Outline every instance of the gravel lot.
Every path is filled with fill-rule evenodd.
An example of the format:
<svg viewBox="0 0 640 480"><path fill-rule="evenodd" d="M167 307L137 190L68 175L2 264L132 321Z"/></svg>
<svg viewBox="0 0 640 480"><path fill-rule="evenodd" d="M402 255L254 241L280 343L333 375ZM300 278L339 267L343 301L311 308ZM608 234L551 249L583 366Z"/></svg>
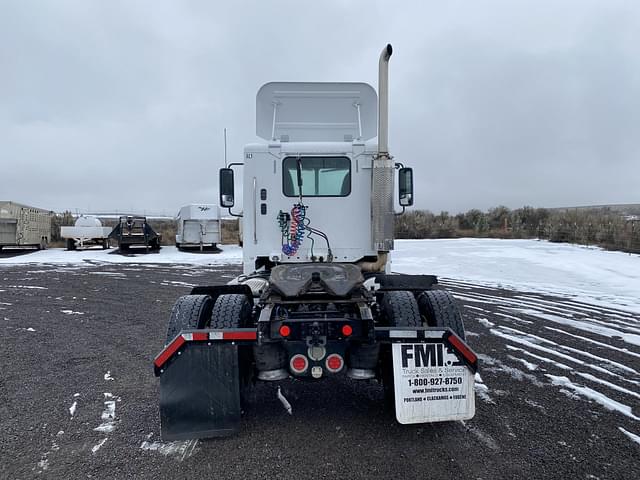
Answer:
<svg viewBox="0 0 640 480"><path fill-rule="evenodd" d="M158 381L152 374L152 360L162 346L170 307L178 296L188 293L191 285L225 283L240 271L236 268L122 264L85 266L6 266L0 270L0 478L293 478L470 478L479 479L548 478L615 479L640 477L640 446L627 433L640 434L640 347L632 342L640 331L638 314L579 304L565 299L479 287L459 282L444 282L461 300L470 344L481 357L481 385L477 387L477 412L473 421L403 427L383 411L381 387L374 383L360 383L341 378L314 383L285 382L282 389L294 408L290 417L276 398L275 384L257 385L237 436L216 440L164 443L159 439ZM557 319L588 320L604 328L614 327L631 335L626 340L595 333ZM623 406L612 411L603 397ZM107 418L115 406L115 419Z"/></svg>

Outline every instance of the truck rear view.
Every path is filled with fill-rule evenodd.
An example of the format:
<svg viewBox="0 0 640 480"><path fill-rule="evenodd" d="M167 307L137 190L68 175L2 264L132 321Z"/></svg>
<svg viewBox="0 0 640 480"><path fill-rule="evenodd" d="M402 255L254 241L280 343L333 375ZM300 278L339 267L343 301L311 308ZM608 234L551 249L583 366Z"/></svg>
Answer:
<svg viewBox="0 0 640 480"><path fill-rule="evenodd" d="M437 278L431 275L400 275L391 273L389 253L393 248L394 211L413 205L413 171L394 161L387 147L388 65L392 52L389 44L380 54L379 100L374 88L362 83L268 83L257 92L256 133L264 142L246 145L243 162L220 171L220 206L235 214L235 167L243 165L243 273L227 285L195 287L191 293L178 299L171 313L165 347L154 361L155 372L160 378L160 408L163 439L179 439L228 435L239 429L242 396L255 381L278 382L291 378L318 381L332 375L345 375L355 380L377 380L384 390L385 401L401 424L468 419L475 414L474 384L477 357L466 344L462 317L451 294L437 287Z"/></svg>

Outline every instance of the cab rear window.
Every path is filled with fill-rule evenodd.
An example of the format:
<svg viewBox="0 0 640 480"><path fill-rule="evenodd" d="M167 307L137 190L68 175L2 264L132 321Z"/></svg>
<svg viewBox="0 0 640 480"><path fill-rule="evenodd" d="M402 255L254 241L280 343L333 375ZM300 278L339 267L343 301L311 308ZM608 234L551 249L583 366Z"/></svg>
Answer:
<svg viewBox="0 0 640 480"><path fill-rule="evenodd" d="M302 195L309 197L341 197L348 196L351 192L351 163L348 157L286 157L283 161L283 192L286 197L298 197L300 193L298 187L298 162L300 166L302 184Z"/></svg>

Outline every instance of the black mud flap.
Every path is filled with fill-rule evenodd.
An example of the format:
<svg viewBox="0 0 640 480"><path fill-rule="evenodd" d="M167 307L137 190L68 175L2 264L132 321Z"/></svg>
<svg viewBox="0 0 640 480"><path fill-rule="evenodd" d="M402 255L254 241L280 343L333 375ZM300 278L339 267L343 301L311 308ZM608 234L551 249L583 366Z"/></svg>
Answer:
<svg viewBox="0 0 640 480"><path fill-rule="evenodd" d="M161 434L163 440L180 440L228 436L238 432L241 412L240 402L238 352L236 345L217 343L210 345L203 343L190 343L164 367L160 377L160 400Z"/></svg>

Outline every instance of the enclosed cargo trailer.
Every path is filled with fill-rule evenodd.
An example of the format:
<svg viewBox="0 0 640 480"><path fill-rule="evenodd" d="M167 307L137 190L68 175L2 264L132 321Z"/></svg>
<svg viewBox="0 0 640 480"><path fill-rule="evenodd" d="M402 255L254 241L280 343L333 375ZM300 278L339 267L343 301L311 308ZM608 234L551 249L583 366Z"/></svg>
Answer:
<svg viewBox="0 0 640 480"><path fill-rule="evenodd" d="M208 246L215 248L216 244L220 243L220 223L217 205L211 204L191 204L182 207L177 217L176 247L180 248L197 247L201 249Z"/></svg>
<svg viewBox="0 0 640 480"><path fill-rule="evenodd" d="M39 249L46 248L51 238L51 223L53 212L46 210L9 201L0 201L0 250L4 247L35 247Z"/></svg>

